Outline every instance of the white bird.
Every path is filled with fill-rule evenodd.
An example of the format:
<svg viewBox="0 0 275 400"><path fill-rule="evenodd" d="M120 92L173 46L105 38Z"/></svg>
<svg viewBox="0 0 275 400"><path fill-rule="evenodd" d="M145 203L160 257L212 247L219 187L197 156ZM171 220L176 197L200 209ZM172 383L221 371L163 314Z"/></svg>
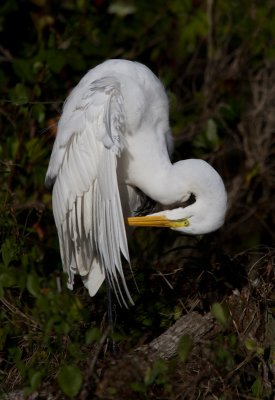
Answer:
<svg viewBox="0 0 275 400"><path fill-rule="evenodd" d="M126 305L125 295L132 302L125 280L122 265L122 255L130 265L125 223L134 226L164 226L186 234L204 234L218 229L224 222L227 203L227 194L221 177L207 162L197 159L188 159L171 164L172 139L169 126L168 100L163 86L158 78L145 66L139 63L125 60L108 60L89 71L72 91L64 105L46 176L46 184L53 187L52 200L54 217L58 233L62 261L64 270L68 275L68 287L72 290L75 274L79 273L91 296L94 296L106 278L120 300ZM162 206L163 211L145 216L135 216L135 211L142 205L143 193ZM195 202L183 207L191 195L195 198Z"/></svg>

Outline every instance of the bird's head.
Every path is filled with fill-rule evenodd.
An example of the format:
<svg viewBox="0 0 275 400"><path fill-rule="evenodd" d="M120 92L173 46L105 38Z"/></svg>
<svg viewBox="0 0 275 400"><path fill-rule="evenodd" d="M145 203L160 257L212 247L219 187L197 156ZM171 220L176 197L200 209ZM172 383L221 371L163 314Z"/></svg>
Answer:
<svg viewBox="0 0 275 400"><path fill-rule="evenodd" d="M169 174L169 181L165 189L165 193L161 202L163 206L163 211L141 217L131 217L127 219L128 225L135 226L141 226L166 227L187 234L196 235L208 233L216 230L222 226L224 222L227 205L227 194L222 179L215 169L203 160L190 159L178 162L173 165L173 172ZM191 197L194 201L185 205Z"/></svg>

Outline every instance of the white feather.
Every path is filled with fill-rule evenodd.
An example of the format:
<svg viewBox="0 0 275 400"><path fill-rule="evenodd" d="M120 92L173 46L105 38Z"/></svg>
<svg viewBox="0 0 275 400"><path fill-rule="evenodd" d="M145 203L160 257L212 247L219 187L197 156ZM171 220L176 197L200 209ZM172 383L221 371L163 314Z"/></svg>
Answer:
<svg viewBox="0 0 275 400"><path fill-rule="evenodd" d="M179 204L178 208L161 212L162 216L172 220L184 218L188 218L191 226L175 228L180 231L193 234L200 234L216 229L222 225L226 209L226 193L221 178L210 165L200 160L187 160L171 165L172 139L169 126L168 101L163 86L154 74L146 67L141 64L123 60L109 60L88 72L73 90L64 105L46 177L46 183L53 184L53 211L58 233L63 267L68 274L68 287L73 288L74 274L79 273L92 296L96 293L106 277L110 281L120 303L126 304L126 298L132 302L125 280L122 264L122 255L130 265L130 261L125 226L125 218L133 213L142 200L136 188L164 206L175 204ZM196 198L195 203L185 208L180 207L180 203L190 196L192 192Z"/></svg>

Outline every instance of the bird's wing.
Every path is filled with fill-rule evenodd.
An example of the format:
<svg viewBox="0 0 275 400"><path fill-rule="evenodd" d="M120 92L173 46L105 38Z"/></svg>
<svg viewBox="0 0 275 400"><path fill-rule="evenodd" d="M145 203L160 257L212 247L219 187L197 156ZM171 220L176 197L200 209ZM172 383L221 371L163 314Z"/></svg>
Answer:
<svg viewBox="0 0 275 400"><path fill-rule="evenodd" d="M126 125L126 119L119 82L110 76L92 82L84 91L80 84L75 88L65 104L58 128L58 133L51 158L46 178L46 183L54 181L53 194L53 211L58 233L63 266L69 277L69 287L73 285L74 274L78 273L89 280L90 290L94 295L106 276L118 297L125 305L125 300L120 286L121 282L129 300L132 301L125 280L122 267L121 253L130 264L126 234L117 178L117 158L123 148L123 135Z"/></svg>

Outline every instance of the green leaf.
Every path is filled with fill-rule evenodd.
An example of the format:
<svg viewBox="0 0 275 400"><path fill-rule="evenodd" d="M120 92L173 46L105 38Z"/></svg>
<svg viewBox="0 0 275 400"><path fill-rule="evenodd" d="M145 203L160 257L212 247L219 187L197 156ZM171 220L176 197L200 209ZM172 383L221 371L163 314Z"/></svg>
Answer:
<svg viewBox="0 0 275 400"><path fill-rule="evenodd" d="M27 278L27 288L30 293L35 297L38 297L40 294L40 287L38 277L34 275L29 274Z"/></svg>
<svg viewBox="0 0 275 400"><path fill-rule="evenodd" d="M166 361L162 360L158 360L154 362L154 363L151 367L147 369L144 379L144 383L146 386L150 386L154 383L160 384L164 382L167 375L168 365Z"/></svg>
<svg viewBox="0 0 275 400"><path fill-rule="evenodd" d="M139 393L146 393L147 388L146 387L145 385L139 382L132 382L130 386L133 391Z"/></svg>
<svg viewBox="0 0 275 400"><path fill-rule="evenodd" d="M247 173L245 177L245 182L246 180L247 185L249 185L252 179L260 175L261 173L261 167L259 163L256 163Z"/></svg>
<svg viewBox="0 0 275 400"><path fill-rule="evenodd" d="M28 372L29 378L29 386L25 387L24 390L24 396L29 398L30 395L38 388L41 383L43 375L41 371L31 370Z"/></svg>
<svg viewBox="0 0 275 400"><path fill-rule="evenodd" d="M247 338L247 340L246 338L244 342L246 349L247 347L247 350L251 351L255 351L257 346L254 340L249 338Z"/></svg>
<svg viewBox="0 0 275 400"><path fill-rule="evenodd" d="M8 237L3 244L2 243L1 250L3 262L6 267L10 264L11 260L12 260L15 253L15 243L12 243Z"/></svg>
<svg viewBox="0 0 275 400"><path fill-rule="evenodd" d="M40 123L44 122L45 118L45 106L39 102L32 107L32 114L35 119L38 123Z"/></svg>
<svg viewBox="0 0 275 400"><path fill-rule="evenodd" d="M45 52L45 59L49 66L52 71L56 73L59 73L66 63L67 62L66 55L64 51L57 51L53 49L51 49L46 51Z"/></svg>
<svg viewBox="0 0 275 400"><path fill-rule="evenodd" d="M32 61L28 60L20 59L15 59L13 62L13 67L14 71L18 77L25 81L32 83L34 79L34 75L32 65Z"/></svg>
<svg viewBox="0 0 275 400"><path fill-rule="evenodd" d="M17 105L22 105L27 103L29 99L29 98L26 86L24 84L20 83L18 83L10 92L10 97L13 102Z"/></svg>
<svg viewBox="0 0 275 400"><path fill-rule="evenodd" d="M226 327L228 323L228 314L227 310L222 304L218 303L214 303L211 308L211 312L214 317L222 327Z"/></svg>
<svg viewBox="0 0 275 400"><path fill-rule="evenodd" d="M130 14L132 14L136 12L136 7L132 5L124 3L125 2L116 2L114 3L113 3L109 6L108 11L110 14L114 14L121 18L125 17Z"/></svg>
<svg viewBox="0 0 275 400"><path fill-rule="evenodd" d="M246 338L248 339L245 339L244 343L247 350L256 352L260 355L263 355L264 353L264 349L261 347L257 345L256 341L250 338Z"/></svg>
<svg viewBox="0 0 275 400"><path fill-rule="evenodd" d="M192 347L192 340L190 336L186 334L187 335L183 335L179 341L177 351L180 359L183 363L186 361L188 354L189 354Z"/></svg>
<svg viewBox="0 0 275 400"><path fill-rule="evenodd" d="M60 387L64 394L65 394L71 398L75 397L79 392L81 388L82 384L82 376L80 371L78 367L74 365L66 365L62 367L61 367L58 373L57 379Z"/></svg>
<svg viewBox="0 0 275 400"><path fill-rule="evenodd" d="M206 129L200 133L195 137L193 141L193 145L196 150L200 150L202 149L207 150L211 150L209 151L215 150L219 147L220 143L220 139L218 135L218 130L217 125L214 119L211 118L207 120Z"/></svg>
<svg viewBox="0 0 275 400"><path fill-rule="evenodd" d="M47 150L46 150L44 141L40 139L42 138L36 137L34 137L27 141L26 144L27 155L31 163L35 163L39 161L44 158Z"/></svg>
<svg viewBox="0 0 275 400"><path fill-rule="evenodd" d="M19 347L11 347L8 349L9 355L9 360L15 363L16 363L21 360L23 352Z"/></svg>
<svg viewBox="0 0 275 400"><path fill-rule="evenodd" d="M85 341L87 345L88 345L94 342L98 342L100 340L101 334L100 329L94 327L89 329L88 329L85 334Z"/></svg>
<svg viewBox="0 0 275 400"><path fill-rule="evenodd" d="M80 313L82 309L82 305L79 299L80 298L75 297L74 300L71 305L69 311L69 316L74 320L79 320L80 317Z"/></svg>
<svg viewBox="0 0 275 400"><path fill-rule="evenodd" d="M39 371L35 371L32 375L30 379L30 383L31 387L33 390L37 389L41 382L43 374Z"/></svg>
<svg viewBox="0 0 275 400"><path fill-rule="evenodd" d="M0 274L0 285L3 287L9 287L14 286L16 282L16 278L15 271L13 270L7 270L7 272L2 272L4 273Z"/></svg>
<svg viewBox="0 0 275 400"><path fill-rule="evenodd" d="M61 320L61 318L60 317L60 321L54 325L55 332L60 335L65 334L65 335L68 334L71 329L71 325L66 321L65 320Z"/></svg>
<svg viewBox="0 0 275 400"><path fill-rule="evenodd" d="M207 121L206 136L206 138L208 142L210 147L214 149L218 147L220 143L219 137L217 131L218 133L217 125L215 121L211 118Z"/></svg>
<svg viewBox="0 0 275 400"><path fill-rule="evenodd" d="M252 394L258 398L262 398L263 390L263 384L262 382L258 377L254 382L252 386L251 385L251 390Z"/></svg>

